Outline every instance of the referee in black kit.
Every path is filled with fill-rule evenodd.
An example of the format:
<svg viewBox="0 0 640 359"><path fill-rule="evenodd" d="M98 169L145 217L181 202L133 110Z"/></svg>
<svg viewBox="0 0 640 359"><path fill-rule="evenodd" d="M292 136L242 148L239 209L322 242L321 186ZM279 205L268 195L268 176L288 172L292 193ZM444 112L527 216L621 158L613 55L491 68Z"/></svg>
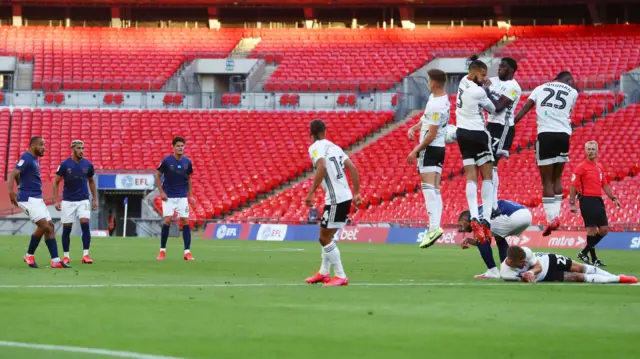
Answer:
<svg viewBox="0 0 640 359"><path fill-rule="evenodd" d="M571 180L570 197L571 211L577 214L577 209L575 204L575 200L577 193L580 203L580 211L582 215L587 232L587 243L584 249L578 253L578 258L584 262L596 266L606 266L603 262L598 259L596 255L595 247L603 237L607 236L608 230L608 221L604 204L601 195L602 189L619 209L620 203L610 187L602 166L596 162L598 151L598 145L596 141L590 141L585 144L586 159L582 162L574 169ZM588 253L591 257L590 263Z"/></svg>

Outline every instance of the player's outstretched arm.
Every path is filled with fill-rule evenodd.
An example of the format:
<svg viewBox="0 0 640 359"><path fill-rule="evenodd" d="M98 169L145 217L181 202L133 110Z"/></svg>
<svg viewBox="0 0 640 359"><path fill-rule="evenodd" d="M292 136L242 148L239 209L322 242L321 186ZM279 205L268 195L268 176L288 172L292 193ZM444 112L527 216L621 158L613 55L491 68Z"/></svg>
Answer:
<svg viewBox="0 0 640 359"><path fill-rule="evenodd" d="M316 162L315 167L314 180L305 201L306 205L310 207L313 205L313 195L318 187L320 186L326 174L326 162L324 158L319 158Z"/></svg>
<svg viewBox="0 0 640 359"><path fill-rule="evenodd" d="M514 119L514 125L518 125L516 124L535 106L535 102L530 99L529 98L521 110L517 113Z"/></svg>
<svg viewBox="0 0 640 359"><path fill-rule="evenodd" d="M345 167L349 172L354 192L355 193L354 198L355 205L358 207L361 203L360 188L360 182L359 175L358 171L356 167L350 159L345 160Z"/></svg>
<svg viewBox="0 0 640 359"><path fill-rule="evenodd" d="M20 174L22 172L18 169L14 169L13 171L9 173L8 179L7 184L8 182L8 190L10 198L11 203L17 207L18 206L17 199L17 194L14 190L14 181L19 187L20 179Z"/></svg>

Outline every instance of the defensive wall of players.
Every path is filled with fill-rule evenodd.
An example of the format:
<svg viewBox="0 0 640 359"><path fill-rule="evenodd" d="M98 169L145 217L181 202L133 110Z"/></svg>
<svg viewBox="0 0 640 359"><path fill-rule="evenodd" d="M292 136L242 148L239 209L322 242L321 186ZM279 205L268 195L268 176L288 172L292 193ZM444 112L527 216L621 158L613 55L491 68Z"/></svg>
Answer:
<svg viewBox="0 0 640 359"><path fill-rule="evenodd" d="M319 234L319 227L314 225L258 224L213 223L208 223L202 235L204 239L223 240L292 241L305 241L316 242ZM335 239L339 241L361 243L412 244L417 244L421 242L425 233L424 228L380 227L347 226L337 232ZM576 249L583 248L586 243L586 237L584 231L554 231L551 236L543 237L540 230L528 230L518 237L507 237L508 244L538 248L563 249ZM636 232L611 232L598 245L598 249L640 250L640 234ZM454 229L445 229L443 236L436 241L437 245L460 245L462 241L469 234L459 233Z"/></svg>

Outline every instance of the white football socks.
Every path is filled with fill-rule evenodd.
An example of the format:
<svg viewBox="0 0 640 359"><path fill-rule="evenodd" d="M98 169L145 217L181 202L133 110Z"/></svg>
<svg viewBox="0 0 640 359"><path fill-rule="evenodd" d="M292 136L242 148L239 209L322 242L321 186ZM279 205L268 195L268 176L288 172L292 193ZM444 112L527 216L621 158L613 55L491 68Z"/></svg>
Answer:
<svg viewBox="0 0 640 359"><path fill-rule="evenodd" d="M89 250L87 249L85 250L83 250L83 256L88 256L89 254Z"/></svg>
<svg viewBox="0 0 640 359"><path fill-rule="evenodd" d="M492 208L495 209L493 210L498 209L498 190L499 186L498 167L494 165L493 170L493 175L492 179L493 183L493 204Z"/></svg>
<svg viewBox="0 0 640 359"><path fill-rule="evenodd" d="M468 203L471 218L478 219L478 213L477 190L477 183L473 181L467 181L466 188L466 195Z"/></svg>
<svg viewBox="0 0 640 359"><path fill-rule="evenodd" d="M69 258L70 258L70 252L63 252L63 256Z"/></svg>
<svg viewBox="0 0 640 359"><path fill-rule="evenodd" d="M494 195L493 180L483 180L482 183L481 193L483 209L483 218L488 221L489 221L491 217L491 213L493 209L493 201Z"/></svg>
<svg viewBox="0 0 640 359"><path fill-rule="evenodd" d="M542 201L547 220L550 223L555 217L555 198L553 197L543 197Z"/></svg>
<svg viewBox="0 0 640 359"><path fill-rule="evenodd" d="M337 246L336 242L332 241L332 242L323 248L329 261L332 266L333 264L334 272L335 276L342 278L346 277L341 261L340 251Z"/></svg>
<svg viewBox="0 0 640 359"><path fill-rule="evenodd" d="M591 265L585 264L584 267L584 273L587 274L594 274L604 276L612 276L614 275L606 271Z"/></svg>
<svg viewBox="0 0 640 359"><path fill-rule="evenodd" d="M562 202L563 198L563 195L557 195L556 193L555 198L555 217L560 217L561 211Z"/></svg>
<svg viewBox="0 0 640 359"><path fill-rule="evenodd" d="M612 275L607 276L605 275L591 274L584 274L584 282L597 283L619 283L621 277Z"/></svg>
<svg viewBox="0 0 640 359"><path fill-rule="evenodd" d="M324 248L321 248L321 264L319 272L320 274L325 275L330 274L330 263Z"/></svg>
<svg viewBox="0 0 640 359"><path fill-rule="evenodd" d="M438 202L436 190L433 185L429 184L422 183L422 191L426 202L427 214L429 218L429 230L433 230L439 228L440 224L440 219L438 216Z"/></svg>
<svg viewBox="0 0 640 359"><path fill-rule="evenodd" d="M441 218L443 211L443 203L441 193L439 189L435 189L436 195L436 204L437 202L436 210L436 214L435 214L433 219L430 223L434 225L436 229L440 228Z"/></svg>

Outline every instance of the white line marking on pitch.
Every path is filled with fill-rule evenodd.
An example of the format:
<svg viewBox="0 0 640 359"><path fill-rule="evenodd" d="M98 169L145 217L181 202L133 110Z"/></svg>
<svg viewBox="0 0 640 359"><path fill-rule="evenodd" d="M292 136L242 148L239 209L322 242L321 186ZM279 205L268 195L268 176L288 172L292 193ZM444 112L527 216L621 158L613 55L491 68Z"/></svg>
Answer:
<svg viewBox="0 0 640 359"><path fill-rule="evenodd" d="M72 353L80 353L124 358L139 359L180 359L182 358L174 357L164 356L122 351L116 351L83 347L38 344L6 341L0 341L0 347L8 347L50 351L58 351Z"/></svg>
<svg viewBox="0 0 640 359"><path fill-rule="evenodd" d="M53 284L49 285L45 284L25 285L4 285L0 284L0 289L58 289L103 288L177 288L184 287L188 288L193 287L214 288L237 287L286 287L309 286L305 283L219 283L197 284L119 284ZM458 287L472 286L476 287L526 285L525 283L504 282L494 281L495 282L476 283L454 282L425 282L409 283L405 282L395 283L350 283L349 286L375 287L421 287L436 286L445 287L449 286ZM586 283L539 283L536 285L549 286L564 285L571 286L594 286L594 284ZM640 284L628 284L612 283L605 286L639 286Z"/></svg>

